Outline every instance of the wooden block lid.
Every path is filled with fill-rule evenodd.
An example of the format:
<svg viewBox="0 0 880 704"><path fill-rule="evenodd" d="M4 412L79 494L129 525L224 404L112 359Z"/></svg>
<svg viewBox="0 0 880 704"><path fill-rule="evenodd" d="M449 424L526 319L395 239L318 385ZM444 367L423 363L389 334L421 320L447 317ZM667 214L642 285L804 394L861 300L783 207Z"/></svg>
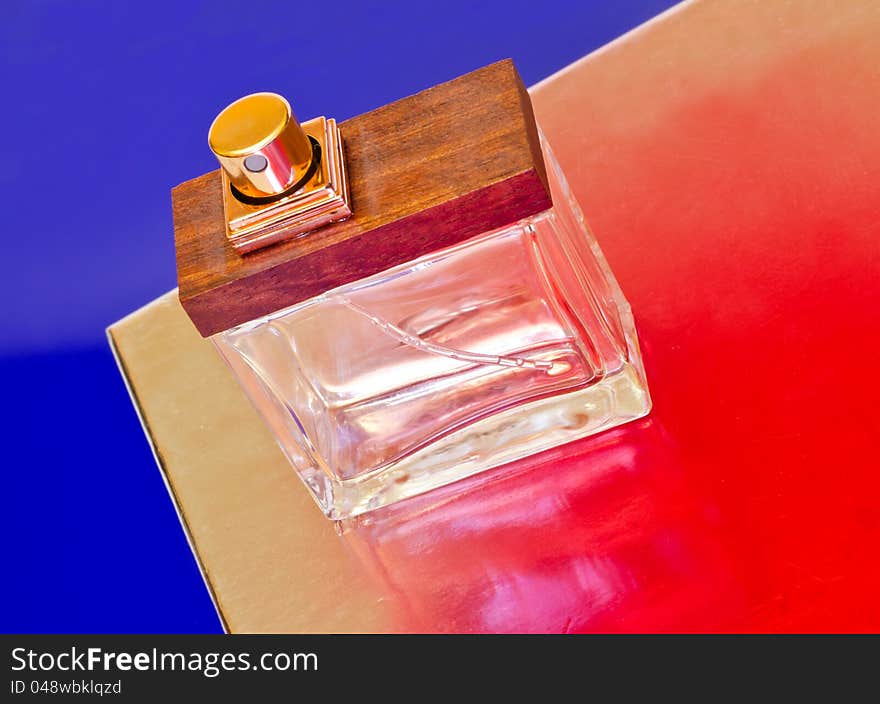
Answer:
<svg viewBox="0 0 880 704"><path fill-rule="evenodd" d="M303 236L242 255L230 245L226 232L220 170L184 182L172 191L180 303L204 337L230 328L534 214L550 208L551 202L544 164L530 98L511 60L504 60L341 123L339 127L344 146L353 214L348 220L328 225Z"/></svg>

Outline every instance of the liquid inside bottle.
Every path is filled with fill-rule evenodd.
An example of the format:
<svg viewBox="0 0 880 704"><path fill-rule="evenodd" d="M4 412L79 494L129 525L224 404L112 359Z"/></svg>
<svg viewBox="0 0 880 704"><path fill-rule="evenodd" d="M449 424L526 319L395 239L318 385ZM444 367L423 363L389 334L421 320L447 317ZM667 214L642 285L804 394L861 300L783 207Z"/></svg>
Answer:
<svg viewBox="0 0 880 704"><path fill-rule="evenodd" d="M213 336L214 341L323 510L332 519L346 518L566 442L581 438L645 415L651 408L630 311L546 143L542 140L554 207L542 213Z"/></svg>

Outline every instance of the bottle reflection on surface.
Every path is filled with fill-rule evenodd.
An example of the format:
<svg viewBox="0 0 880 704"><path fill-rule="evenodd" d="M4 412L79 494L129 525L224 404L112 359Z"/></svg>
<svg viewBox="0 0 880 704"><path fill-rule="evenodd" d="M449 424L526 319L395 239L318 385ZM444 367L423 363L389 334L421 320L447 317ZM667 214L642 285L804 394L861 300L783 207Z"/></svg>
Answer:
<svg viewBox="0 0 880 704"><path fill-rule="evenodd" d="M568 445L338 525L341 534L378 577L400 611L399 631L541 632L710 630L718 621L733 622L742 603L732 565L720 541L713 506L684 484L670 440L653 419L646 420Z"/></svg>

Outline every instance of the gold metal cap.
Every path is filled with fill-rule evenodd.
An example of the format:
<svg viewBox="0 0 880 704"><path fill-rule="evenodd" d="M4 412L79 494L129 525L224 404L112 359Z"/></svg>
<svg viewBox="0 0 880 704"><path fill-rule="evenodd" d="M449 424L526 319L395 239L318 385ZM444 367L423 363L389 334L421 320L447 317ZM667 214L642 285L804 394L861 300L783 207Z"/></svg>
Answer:
<svg viewBox="0 0 880 704"><path fill-rule="evenodd" d="M209 131L209 145L229 179L230 184L244 202L270 202L285 195L310 178L314 171L315 150L312 143L295 117L287 100L279 94L264 92L245 96L226 107L214 120Z"/></svg>

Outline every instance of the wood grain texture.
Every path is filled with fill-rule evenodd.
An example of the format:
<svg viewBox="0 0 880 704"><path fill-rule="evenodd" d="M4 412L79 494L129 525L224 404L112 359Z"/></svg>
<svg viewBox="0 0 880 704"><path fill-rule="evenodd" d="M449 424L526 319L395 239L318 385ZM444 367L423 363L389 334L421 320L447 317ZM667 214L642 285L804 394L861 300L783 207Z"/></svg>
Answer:
<svg viewBox="0 0 880 704"><path fill-rule="evenodd" d="M208 336L499 227L550 208L551 201L530 98L511 60L504 60L341 123L340 128L345 147L354 214L349 220L322 228L299 239L286 241L245 255L238 254L228 242L225 231L219 170L178 185L172 192L180 301L201 334Z"/></svg>

